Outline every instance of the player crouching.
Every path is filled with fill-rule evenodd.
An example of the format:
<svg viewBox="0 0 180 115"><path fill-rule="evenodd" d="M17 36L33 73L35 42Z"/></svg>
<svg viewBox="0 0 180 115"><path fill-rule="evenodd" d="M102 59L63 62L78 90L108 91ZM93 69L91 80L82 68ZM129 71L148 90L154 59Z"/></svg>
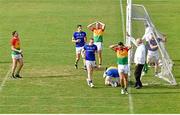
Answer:
<svg viewBox="0 0 180 115"><path fill-rule="evenodd" d="M111 85L112 87L116 87L120 85L119 76L119 75L117 67L112 67L112 66L108 68L107 67L103 75L103 78L105 78L105 85Z"/></svg>

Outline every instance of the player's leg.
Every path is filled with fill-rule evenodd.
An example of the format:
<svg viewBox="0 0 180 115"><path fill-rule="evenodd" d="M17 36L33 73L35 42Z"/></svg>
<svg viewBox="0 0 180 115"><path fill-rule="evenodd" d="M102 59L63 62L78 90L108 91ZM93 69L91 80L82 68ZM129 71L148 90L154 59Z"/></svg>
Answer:
<svg viewBox="0 0 180 115"><path fill-rule="evenodd" d="M122 94L126 93L124 91L125 84L124 83L125 76L123 72L120 72L120 77L121 75L120 80L121 90L121 94Z"/></svg>
<svg viewBox="0 0 180 115"><path fill-rule="evenodd" d="M128 89L127 91L128 87L128 75L129 69L128 65L123 65L124 69L123 67L124 80L124 88L125 94L128 94Z"/></svg>
<svg viewBox="0 0 180 115"><path fill-rule="evenodd" d="M88 61L86 60L87 74L88 79L87 77L87 83L90 87L94 87L93 82L92 84L92 80L93 68L92 61Z"/></svg>
<svg viewBox="0 0 180 115"><path fill-rule="evenodd" d="M80 59L81 52L80 48L76 48L76 57L75 64L75 68L78 69L78 63Z"/></svg>
<svg viewBox="0 0 180 115"><path fill-rule="evenodd" d="M147 58L147 63L150 67L151 59L152 57L150 53L148 51Z"/></svg>
<svg viewBox="0 0 180 115"><path fill-rule="evenodd" d="M121 89L121 94L125 94L124 89L124 84L125 86L124 81L125 77L123 71L123 65L118 65L118 71L120 78L119 77L120 81Z"/></svg>
<svg viewBox="0 0 180 115"><path fill-rule="evenodd" d="M128 86L128 74L126 73L124 73L124 86L125 94L128 94L128 90L127 92Z"/></svg>
<svg viewBox="0 0 180 115"><path fill-rule="evenodd" d="M12 55L12 67L11 72L12 76L10 77L16 78L14 74L17 66L17 60L15 56L17 55Z"/></svg>
<svg viewBox="0 0 180 115"><path fill-rule="evenodd" d="M17 60L19 64L19 66L15 76L19 78L23 78L19 75L22 68L24 64L23 61L23 57L22 59L21 55L19 55L19 59Z"/></svg>
<svg viewBox="0 0 180 115"><path fill-rule="evenodd" d="M87 70L86 65L86 64L85 61L86 63L85 56L85 55L82 51L81 49L81 54L83 61L84 66L84 70Z"/></svg>
<svg viewBox="0 0 180 115"><path fill-rule="evenodd" d="M98 67L100 68L102 64L102 43L100 42L95 42L97 43L93 43L97 46L97 49L98 53L97 51L98 63L99 64Z"/></svg>
<svg viewBox="0 0 180 115"><path fill-rule="evenodd" d="M98 53L98 60L99 64L98 67L100 68L102 64L102 50L99 50Z"/></svg>
<svg viewBox="0 0 180 115"><path fill-rule="evenodd" d="M120 86L120 80L118 76L117 78L116 76L115 81L117 84L117 86Z"/></svg>
<svg viewBox="0 0 180 115"><path fill-rule="evenodd" d="M159 68L159 56L158 51L157 54L156 52L154 56L155 60L155 76L157 76L159 72L158 70Z"/></svg>
<svg viewBox="0 0 180 115"><path fill-rule="evenodd" d="M106 76L105 81L105 85L111 85L112 80L111 79L109 76Z"/></svg>

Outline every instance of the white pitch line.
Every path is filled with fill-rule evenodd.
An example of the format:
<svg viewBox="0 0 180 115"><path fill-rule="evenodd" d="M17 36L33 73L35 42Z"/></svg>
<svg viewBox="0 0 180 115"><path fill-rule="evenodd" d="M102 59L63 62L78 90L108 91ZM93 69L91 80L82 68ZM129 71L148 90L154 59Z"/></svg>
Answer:
<svg viewBox="0 0 180 115"><path fill-rule="evenodd" d="M131 93L131 87L129 87L129 92L128 96L129 104L129 108L130 114L134 114L133 100ZM125 25L124 18L123 9L122 0L120 0L120 6L122 21L122 26L124 41L125 39L126 36L125 35ZM130 78L129 79L130 81Z"/></svg>
<svg viewBox="0 0 180 115"><path fill-rule="evenodd" d="M2 91L3 87L5 84L11 71L11 69L9 69L4 78L0 86L0 93Z"/></svg>

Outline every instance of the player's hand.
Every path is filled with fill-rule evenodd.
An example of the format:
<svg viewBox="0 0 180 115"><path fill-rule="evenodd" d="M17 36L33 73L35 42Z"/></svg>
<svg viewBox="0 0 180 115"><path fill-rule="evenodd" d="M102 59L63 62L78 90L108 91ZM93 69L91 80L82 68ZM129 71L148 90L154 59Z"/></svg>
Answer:
<svg viewBox="0 0 180 115"><path fill-rule="evenodd" d="M130 36L128 32L127 31L126 34L129 38Z"/></svg>
<svg viewBox="0 0 180 115"><path fill-rule="evenodd" d="M19 53L22 53L24 51L20 50L19 49Z"/></svg>
<svg viewBox="0 0 180 115"><path fill-rule="evenodd" d="M23 53L21 53L22 58L23 57Z"/></svg>
<svg viewBox="0 0 180 115"><path fill-rule="evenodd" d="M77 39L76 42L79 43L80 41L80 39Z"/></svg>

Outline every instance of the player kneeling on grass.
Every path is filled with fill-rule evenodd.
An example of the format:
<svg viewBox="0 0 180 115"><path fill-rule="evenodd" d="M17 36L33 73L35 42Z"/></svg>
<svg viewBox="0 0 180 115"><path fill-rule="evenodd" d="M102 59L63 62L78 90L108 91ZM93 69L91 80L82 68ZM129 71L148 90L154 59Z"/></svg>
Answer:
<svg viewBox="0 0 180 115"><path fill-rule="evenodd" d="M103 78L105 78L105 85L111 85L112 87L116 87L120 85L119 76L118 70L117 67L114 67L112 66L108 68L107 67L103 75Z"/></svg>
<svg viewBox="0 0 180 115"><path fill-rule="evenodd" d="M88 44L85 45L83 49L83 52L85 56L85 60L87 61L85 61L87 69L88 78L87 79L87 83L90 87L94 87L94 85L92 79L93 69L95 66L95 53L97 53L97 47L98 46L94 45L94 41L93 38L91 38Z"/></svg>
<svg viewBox="0 0 180 115"><path fill-rule="evenodd" d="M11 39L11 45L12 55L11 53L12 57L12 62L13 60L12 69L12 76L10 77L15 78L22 78L19 74L23 66L23 61L22 50L20 48L20 40L17 32L15 31L13 32L12 33L13 37ZM15 72L17 67L17 63L19 63L19 66L17 71L15 75Z"/></svg>

